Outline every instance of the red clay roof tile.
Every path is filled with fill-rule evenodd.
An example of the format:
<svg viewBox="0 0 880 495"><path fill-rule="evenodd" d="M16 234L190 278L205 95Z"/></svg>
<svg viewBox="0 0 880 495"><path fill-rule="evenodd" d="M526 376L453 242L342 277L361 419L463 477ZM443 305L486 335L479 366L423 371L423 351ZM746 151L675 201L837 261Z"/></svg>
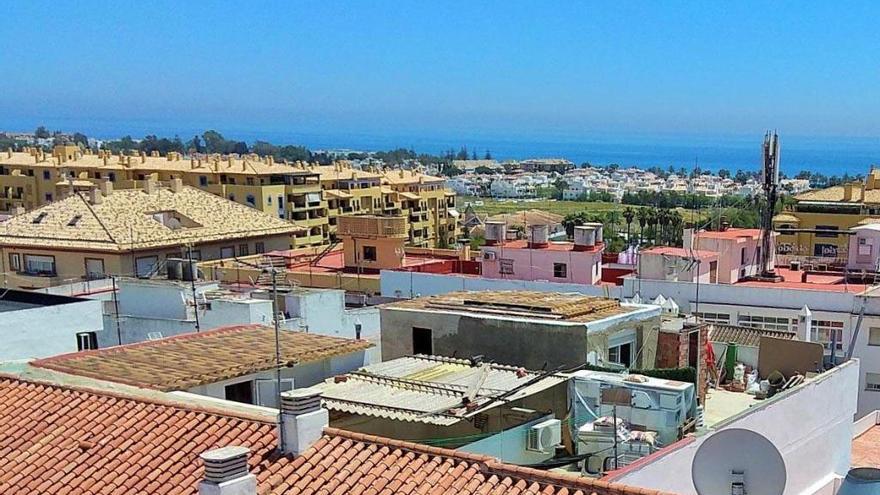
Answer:
<svg viewBox="0 0 880 495"><path fill-rule="evenodd" d="M320 494L336 493L374 495L498 493L505 495L528 493L552 495L595 493L599 495L653 493L628 487L503 464L493 458L329 428L310 450L298 457L278 455L276 424L220 411L212 411L94 391L76 389L0 376L0 453L0 493L77 493L90 495L124 493L195 494L204 469L197 455L218 446L241 445L251 448L250 468L257 478L260 495ZM138 413L152 419L132 423L125 421Z"/></svg>

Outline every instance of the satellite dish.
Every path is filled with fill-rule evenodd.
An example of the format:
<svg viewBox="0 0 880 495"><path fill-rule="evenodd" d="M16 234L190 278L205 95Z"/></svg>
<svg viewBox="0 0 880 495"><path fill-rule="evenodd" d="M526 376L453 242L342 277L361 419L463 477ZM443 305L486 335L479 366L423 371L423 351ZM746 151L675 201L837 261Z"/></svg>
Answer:
<svg viewBox="0 0 880 495"><path fill-rule="evenodd" d="M708 437L697 450L692 465L692 477L696 492L700 495L725 495L729 494L768 495L782 495L787 479L785 464L781 455L772 442L754 431L734 428L722 430Z"/></svg>

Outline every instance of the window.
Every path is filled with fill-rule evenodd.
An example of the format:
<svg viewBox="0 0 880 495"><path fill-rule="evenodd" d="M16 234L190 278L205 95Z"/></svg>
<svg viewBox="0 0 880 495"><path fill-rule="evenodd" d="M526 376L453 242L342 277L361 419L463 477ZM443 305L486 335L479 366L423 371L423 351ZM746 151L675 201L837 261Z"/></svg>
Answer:
<svg viewBox="0 0 880 495"><path fill-rule="evenodd" d="M108 178L110 182L115 182L116 180L116 176L114 172L110 172L108 175Z"/></svg>
<svg viewBox="0 0 880 495"><path fill-rule="evenodd" d="M628 367L632 365L632 343L626 343L613 347L609 347L608 352L608 361Z"/></svg>
<svg viewBox="0 0 880 495"><path fill-rule="evenodd" d="M272 204L272 198L271 196L267 196L267 202L268 204Z"/></svg>
<svg viewBox="0 0 880 495"><path fill-rule="evenodd" d="M247 256L249 253L248 244L240 244L239 247L239 256Z"/></svg>
<svg viewBox="0 0 880 495"><path fill-rule="evenodd" d="M144 278L149 277L153 273L154 269L158 263L158 256L147 256L145 257L140 257L135 259L136 276L140 278Z"/></svg>
<svg viewBox="0 0 880 495"><path fill-rule="evenodd" d="M50 180L51 178L51 172L47 170L43 171L43 179L46 180Z"/></svg>
<svg viewBox="0 0 880 495"><path fill-rule="evenodd" d="M741 264L747 264L747 250L744 246L741 250Z"/></svg>
<svg viewBox="0 0 880 495"><path fill-rule="evenodd" d="M52 202L53 200L53 194L51 193L47 193L46 192L45 197L46 202Z"/></svg>
<svg viewBox="0 0 880 495"><path fill-rule="evenodd" d="M730 322L730 315L722 313L694 313L694 315L701 319L704 322L708 323L729 324Z"/></svg>
<svg viewBox="0 0 880 495"><path fill-rule="evenodd" d="M55 260L54 256L26 255L24 256L25 266L25 271L30 274L40 275L55 276L56 272Z"/></svg>
<svg viewBox="0 0 880 495"><path fill-rule="evenodd" d="M505 259L503 258L499 260L499 264L500 274L505 275L514 275L514 259Z"/></svg>
<svg viewBox="0 0 880 495"><path fill-rule="evenodd" d="M199 250L186 250L183 254L184 258L196 260L200 261L201 259L201 251Z"/></svg>
<svg viewBox="0 0 880 495"><path fill-rule="evenodd" d="M255 206L256 204L255 196L251 194L248 194L246 197L246 203L252 206Z"/></svg>
<svg viewBox="0 0 880 495"><path fill-rule="evenodd" d="M90 350L94 350L98 348L97 341L96 332L81 332L76 334L77 343L78 351Z"/></svg>
<svg viewBox="0 0 880 495"><path fill-rule="evenodd" d="M105 277L104 264L104 259L85 258L85 266L86 278L89 280L100 279Z"/></svg>
<svg viewBox="0 0 880 495"><path fill-rule="evenodd" d="M234 247L230 246L231 247L221 247L220 252L220 257L221 259L232 258L235 256L235 252Z"/></svg>
<svg viewBox="0 0 880 495"><path fill-rule="evenodd" d="M412 338L413 354L433 355L433 346L432 331L430 328L412 327Z"/></svg>
<svg viewBox="0 0 880 495"><path fill-rule="evenodd" d="M567 264L563 263L554 263L553 266L554 278L567 278Z"/></svg>
<svg viewBox="0 0 880 495"><path fill-rule="evenodd" d="M94 178L97 179L101 179L101 172L94 172Z"/></svg>
<svg viewBox="0 0 880 495"><path fill-rule="evenodd" d="M866 373L866 384L865 391L880 391L880 373Z"/></svg>
<svg viewBox="0 0 880 495"><path fill-rule="evenodd" d="M208 180L206 176L199 176L199 185L203 187L208 185Z"/></svg>
<svg viewBox="0 0 880 495"><path fill-rule="evenodd" d="M16 253L9 253L9 261L11 270L16 272L21 270L21 261L20 254Z"/></svg>
<svg viewBox="0 0 880 495"><path fill-rule="evenodd" d="M870 327L868 334L868 346L880 346L880 327Z"/></svg>
<svg viewBox="0 0 880 495"><path fill-rule="evenodd" d="M265 251L264 243L262 242L256 242L255 245L255 253L260 254L264 253Z"/></svg>
<svg viewBox="0 0 880 495"><path fill-rule="evenodd" d="M32 169L28 169L27 174L28 176L33 177L34 175L34 170Z"/></svg>
<svg viewBox="0 0 880 495"><path fill-rule="evenodd" d="M137 180L142 181L146 179L145 174L137 174Z"/></svg>
<svg viewBox="0 0 880 495"><path fill-rule="evenodd" d="M778 317L754 315L741 315L738 316L738 324L745 327L781 331L792 331L796 326L796 319L791 319L783 317Z"/></svg>
<svg viewBox="0 0 880 495"><path fill-rule="evenodd" d="M254 178L252 177L246 177L246 185L252 186L253 184L254 186Z"/></svg>
<svg viewBox="0 0 880 495"><path fill-rule="evenodd" d="M232 401L249 404L253 404L253 388L251 380L225 386L225 399Z"/></svg>
<svg viewBox="0 0 880 495"><path fill-rule="evenodd" d="M258 379L254 380L255 404L260 406L274 408L278 408L278 403L277 382L275 378L270 379ZM281 392L293 390L294 386L294 379L288 379L282 378L281 383Z"/></svg>
<svg viewBox="0 0 880 495"><path fill-rule="evenodd" d="M831 341L835 340L835 348L838 352L843 349L843 321L818 320L812 320L810 341L823 344L825 350L830 352L831 348Z"/></svg>
<svg viewBox="0 0 880 495"><path fill-rule="evenodd" d="M376 246L363 246L363 260L368 261L376 261L377 257Z"/></svg>

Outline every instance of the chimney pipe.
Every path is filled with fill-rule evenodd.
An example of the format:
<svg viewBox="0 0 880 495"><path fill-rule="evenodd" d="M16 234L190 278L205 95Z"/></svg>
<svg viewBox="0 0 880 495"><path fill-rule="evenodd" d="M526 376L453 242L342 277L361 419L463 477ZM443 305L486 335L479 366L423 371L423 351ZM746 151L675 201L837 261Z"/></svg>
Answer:
<svg viewBox="0 0 880 495"><path fill-rule="evenodd" d="M110 180L106 180L102 182L99 185L102 195L106 197L111 195L113 191L113 185L111 181Z"/></svg>
<svg viewBox="0 0 880 495"><path fill-rule="evenodd" d="M98 205L102 203L103 196L98 186L90 188L90 204L94 205Z"/></svg>
<svg viewBox="0 0 880 495"><path fill-rule="evenodd" d="M156 185L153 181L152 178L147 178L144 182L144 192L147 194L153 194L156 190Z"/></svg>
<svg viewBox="0 0 880 495"><path fill-rule="evenodd" d="M204 461L205 470L204 479L200 482L198 487L199 495L257 495L257 484L256 477L248 471L248 458L250 450L246 447L236 446L228 446L205 452L199 456Z"/></svg>
<svg viewBox="0 0 880 495"><path fill-rule="evenodd" d="M177 193L181 192L183 185L182 179L178 178L173 178L170 182L170 188L172 192Z"/></svg>
<svg viewBox="0 0 880 495"><path fill-rule="evenodd" d="M323 435L323 429L329 425L329 414L327 410L321 407L321 390L316 388L303 388L289 391L281 394L281 411L279 425L279 449L283 454L294 455L300 455L311 447Z"/></svg>

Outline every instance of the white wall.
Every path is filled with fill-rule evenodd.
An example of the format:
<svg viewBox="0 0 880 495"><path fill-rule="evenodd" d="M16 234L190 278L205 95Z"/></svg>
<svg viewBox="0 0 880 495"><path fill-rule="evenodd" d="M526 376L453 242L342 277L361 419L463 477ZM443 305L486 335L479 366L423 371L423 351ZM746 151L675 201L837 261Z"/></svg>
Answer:
<svg viewBox="0 0 880 495"><path fill-rule="evenodd" d="M727 428L740 428L755 431L770 440L782 454L787 469L787 482L784 495L795 495L820 493L819 487L827 487L836 477L845 476L850 466L850 454L859 370L858 361L851 361L795 389L768 400L725 422L718 424L713 430L678 448L671 448L664 454L632 465L625 472L605 479L630 485L685 495L696 494L691 475L691 466L699 446L715 432ZM735 455L736 446L731 446L731 456Z"/></svg>
<svg viewBox="0 0 880 495"><path fill-rule="evenodd" d="M554 453L544 453L527 450L529 429L536 424L555 417L551 414L509 429L488 437L457 448L457 450L494 457L504 462L519 465L537 464L553 457Z"/></svg>
<svg viewBox="0 0 880 495"><path fill-rule="evenodd" d="M562 283L501 279L486 279L474 276L450 275L382 270L380 276L380 287L382 296L408 298L413 297L435 295L464 290L476 291L485 290L529 290L563 292L576 292L581 294L619 298L621 293L621 287L612 287Z"/></svg>
<svg viewBox="0 0 880 495"><path fill-rule="evenodd" d="M76 334L80 332L95 332L100 336L103 328L102 300L83 300L78 302L48 306L39 306L26 309L0 312L0 339L3 343L0 347L0 361L35 358L42 358L64 353L74 352L78 351Z"/></svg>

